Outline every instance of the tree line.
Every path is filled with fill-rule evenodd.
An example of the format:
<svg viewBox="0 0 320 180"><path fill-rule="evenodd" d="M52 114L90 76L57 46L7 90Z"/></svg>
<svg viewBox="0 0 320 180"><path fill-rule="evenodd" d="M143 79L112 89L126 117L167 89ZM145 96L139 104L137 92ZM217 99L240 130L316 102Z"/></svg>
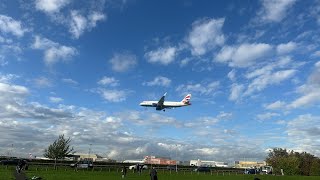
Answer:
<svg viewBox="0 0 320 180"><path fill-rule="evenodd" d="M267 164L272 166L273 168L273 173L277 174L281 174L281 169L282 169L285 175L299 175L312 176L316 176L320 175L320 159L311 154L306 152L301 152L303 153L296 152L280 148L275 148L271 151L270 151L266 159Z"/></svg>

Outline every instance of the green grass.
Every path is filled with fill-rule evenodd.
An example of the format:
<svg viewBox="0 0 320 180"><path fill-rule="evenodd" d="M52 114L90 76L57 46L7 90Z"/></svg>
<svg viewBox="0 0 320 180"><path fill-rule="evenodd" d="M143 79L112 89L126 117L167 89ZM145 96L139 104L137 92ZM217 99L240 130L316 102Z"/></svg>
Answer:
<svg viewBox="0 0 320 180"><path fill-rule="evenodd" d="M77 180L81 179L96 180L121 180L121 173L116 171L110 171L107 169L95 169L94 171L90 170L83 170L75 171L69 168L61 168L58 170L54 170L51 168L37 168L33 167L26 171L25 171L28 178L35 176L39 176L46 180ZM253 175L233 174L225 173L224 175L221 173L218 174L214 173L202 173L180 172L178 173L159 170L158 173L158 179L161 180L253 180L255 176ZM320 177L292 176L280 176L260 175L256 175L262 180L316 180L320 179ZM14 174L14 167L5 168L0 166L0 180L7 180L14 179L13 172ZM129 171L125 179L132 180L148 180L150 179L149 175L147 171L141 175L135 174Z"/></svg>

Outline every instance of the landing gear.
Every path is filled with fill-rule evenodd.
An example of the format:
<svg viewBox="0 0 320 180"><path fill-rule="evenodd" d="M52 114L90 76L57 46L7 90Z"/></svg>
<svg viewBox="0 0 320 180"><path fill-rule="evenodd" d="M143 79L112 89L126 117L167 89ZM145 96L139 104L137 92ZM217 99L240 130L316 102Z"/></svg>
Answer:
<svg viewBox="0 0 320 180"><path fill-rule="evenodd" d="M165 109L162 110L165 112Z"/></svg>

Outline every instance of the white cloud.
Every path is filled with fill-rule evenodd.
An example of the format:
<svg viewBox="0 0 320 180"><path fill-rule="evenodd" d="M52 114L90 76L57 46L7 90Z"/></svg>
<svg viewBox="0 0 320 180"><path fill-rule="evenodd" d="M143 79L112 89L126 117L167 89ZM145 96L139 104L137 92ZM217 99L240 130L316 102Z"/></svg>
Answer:
<svg viewBox="0 0 320 180"><path fill-rule="evenodd" d="M277 101L275 102L270 104L265 107L266 109L271 110L279 110L283 109L286 105L286 103L282 101Z"/></svg>
<svg viewBox="0 0 320 180"><path fill-rule="evenodd" d="M318 90L319 90L317 87L317 90L313 90L312 89L310 93L305 94L292 102L289 106L290 108L307 107L320 101L320 92Z"/></svg>
<svg viewBox="0 0 320 180"><path fill-rule="evenodd" d="M144 82L143 85L150 86L162 86L167 87L171 84L171 80L169 78L161 76L158 76L154 78L155 79L149 82Z"/></svg>
<svg viewBox="0 0 320 180"><path fill-rule="evenodd" d="M192 29L187 38L186 39L187 43L191 46L191 51L192 55L200 56L205 54L209 51L213 49L217 46L221 46L224 44L225 38L222 32L222 28L224 24L225 18L220 18L222 19L204 19L196 21L192 24Z"/></svg>
<svg viewBox="0 0 320 180"><path fill-rule="evenodd" d="M180 67L184 67L190 62L191 62L192 59L187 57L187 58L182 59L180 62Z"/></svg>
<svg viewBox="0 0 320 180"><path fill-rule="evenodd" d="M236 71L237 70L233 69L228 73L227 77L228 75L228 77L231 81L235 81L236 79Z"/></svg>
<svg viewBox="0 0 320 180"><path fill-rule="evenodd" d="M177 48L175 47L168 47L166 48L160 48L156 50L147 52L145 55L145 58L147 58L147 61L151 63L159 63L165 65L167 65L173 62L174 61L177 54Z"/></svg>
<svg viewBox="0 0 320 180"><path fill-rule="evenodd" d="M121 90L114 90L104 89L100 88L98 91L103 98L107 101L112 102L120 102L125 101L127 96L129 93L127 91Z"/></svg>
<svg viewBox="0 0 320 180"><path fill-rule="evenodd" d="M300 97L296 99L287 106L290 108L295 108L311 106L312 105L320 102L320 90L319 92L320 84L320 62L316 62L318 63L315 63L313 72L312 72L308 78L308 80L305 85L300 86L296 91L302 95Z"/></svg>
<svg viewBox="0 0 320 180"><path fill-rule="evenodd" d="M215 61L220 62L227 63L232 67L248 67L254 64L257 60L270 55L270 53L272 50L272 46L268 44L261 43L257 44L248 44L244 43L237 47L233 47L227 46L222 48L215 58Z"/></svg>
<svg viewBox="0 0 320 180"><path fill-rule="evenodd" d="M253 93L254 92L260 91L264 89L269 85L272 85L281 83L283 81L292 77L296 74L297 71L293 69L288 69L290 70L282 70L270 73L270 72L263 74L255 78L248 86L248 88L246 92L245 91L245 95L249 95Z"/></svg>
<svg viewBox="0 0 320 180"><path fill-rule="evenodd" d="M220 150L216 148L198 148L193 150L195 151L195 152L201 155L210 156L216 155L220 153Z"/></svg>
<svg viewBox="0 0 320 180"><path fill-rule="evenodd" d="M273 62L269 62L268 64L263 64L265 65L261 67L257 67L255 68L250 72L249 72L244 76L248 79L250 79L258 77L262 75L269 74L276 70L277 69L285 69L291 66L293 67L297 67L296 66L292 59L288 56L282 56L284 57L280 57L280 58Z"/></svg>
<svg viewBox="0 0 320 180"><path fill-rule="evenodd" d="M108 77L104 76L101 80L98 81L98 84L101 85L110 86L112 87L119 86L119 80L118 80L113 77Z"/></svg>
<svg viewBox="0 0 320 180"><path fill-rule="evenodd" d="M0 56L0 66L3 66L8 65L8 61L5 60L5 56L1 55Z"/></svg>
<svg viewBox="0 0 320 180"><path fill-rule="evenodd" d="M52 47L46 50L45 49L44 57L46 64L50 65L55 63L59 61L60 60L65 60L63 61L69 60L74 56L78 53L77 52L75 48L71 47L64 46L60 46L58 47Z"/></svg>
<svg viewBox="0 0 320 180"><path fill-rule="evenodd" d="M23 97L29 94L29 90L26 87L17 85L13 85L5 83L1 83L0 81L0 92L2 95L2 97L0 99L3 100L5 98L13 98L12 100L14 100L14 98L12 97L18 97L23 96Z"/></svg>
<svg viewBox="0 0 320 180"><path fill-rule="evenodd" d="M32 48L37 49L47 49L54 46L59 46L59 44L48 39L47 38L43 38L39 36L35 36L35 38L33 44L31 46Z"/></svg>
<svg viewBox="0 0 320 180"><path fill-rule="evenodd" d="M179 85L176 89L176 91L180 92L184 94L193 93L199 93L201 95L211 95L211 96L215 94L215 93L219 87L220 86L220 82L218 81L212 81L214 82L204 83L199 83L193 84L191 83Z"/></svg>
<svg viewBox="0 0 320 180"><path fill-rule="evenodd" d="M268 112L263 114L258 114L257 117L259 120L266 120L271 119L271 118L280 116L280 114L276 113L272 113Z"/></svg>
<svg viewBox="0 0 320 180"><path fill-rule="evenodd" d="M297 48L297 44L293 42L289 42L285 44L279 44L276 49L278 54L283 55L283 54L287 54L291 52Z"/></svg>
<svg viewBox="0 0 320 180"><path fill-rule="evenodd" d="M70 0L36 0L35 3L35 5L36 9L42 11L46 13L54 13L58 12L65 6L70 3Z"/></svg>
<svg viewBox="0 0 320 180"><path fill-rule="evenodd" d="M102 13L97 11L92 11L94 12L90 12L92 13L88 15L88 20L89 28L97 27L96 26L96 25L98 21L102 21L106 19L106 15Z"/></svg>
<svg viewBox="0 0 320 180"><path fill-rule="evenodd" d="M45 77L41 77L37 78L33 80L35 85L38 87L42 88L45 87L51 87L52 85L52 81L49 79Z"/></svg>
<svg viewBox="0 0 320 180"><path fill-rule="evenodd" d="M5 33L10 33L18 37L22 37L24 34L24 33L28 31L28 29L22 27L21 22L19 21L17 21L12 18L8 16L2 15L0 13L0 31L4 32Z"/></svg>
<svg viewBox="0 0 320 180"><path fill-rule="evenodd" d="M77 85L78 83L78 82L72 79L68 78L65 78L61 80L64 82L67 83L74 85Z"/></svg>
<svg viewBox="0 0 320 180"><path fill-rule="evenodd" d="M97 22L100 21L105 20L106 18L106 17L103 13L97 12L93 12L86 17L82 15L79 11L74 10L72 11L71 12L71 18L69 26L69 30L74 37L74 38L78 39L86 30L90 30L95 27Z"/></svg>
<svg viewBox="0 0 320 180"><path fill-rule="evenodd" d="M224 46L216 56L215 59L218 62L223 62L225 63L229 61L233 58L236 48L234 47L228 46Z"/></svg>
<svg viewBox="0 0 320 180"><path fill-rule="evenodd" d="M316 51L311 55L314 57L320 57L320 51Z"/></svg>
<svg viewBox="0 0 320 180"><path fill-rule="evenodd" d="M280 22L287 14L288 9L293 6L293 4L297 1L295 0L263 0L262 3L262 9L258 14L261 18L263 21L270 22Z"/></svg>
<svg viewBox="0 0 320 180"><path fill-rule="evenodd" d="M49 97L50 102L55 103L59 103L63 101L63 99L59 97Z"/></svg>
<svg viewBox="0 0 320 180"><path fill-rule="evenodd" d="M185 121L183 124L183 127L188 128L195 129L195 132L193 132L194 134L201 135L206 135L209 133L207 132L206 132L205 128L209 128L211 126L217 125L219 122L224 121L231 119L232 115L232 113L220 112L218 115L214 116L201 116L195 119L189 121ZM196 131L198 131L199 128L199 131L203 131L201 133Z"/></svg>
<svg viewBox="0 0 320 180"><path fill-rule="evenodd" d="M71 0L35 0L35 9L42 11L48 15L51 19L53 21L58 24L61 24L69 28L69 32L72 34L73 38L78 39L84 32L89 31L95 27L96 27L98 21L102 21L106 19L107 16L102 11L105 1L94 1L86 2L89 6L84 6L81 10L75 9L72 10L68 9L67 12L59 11L72 2ZM80 2L83 3L85 2Z"/></svg>
<svg viewBox="0 0 320 180"><path fill-rule="evenodd" d="M23 51L24 49L22 48L24 48L19 41L15 42L10 41L12 40L7 39L6 38L5 43L1 44L0 42L0 67L3 66L5 66L14 61L20 61L25 57L21 56L24 51Z"/></svg>
<svg viewBox="0 0 320 180"><path fill-rule="evenodd" d="M73 47L72 47L61 45L46 38L42 38L39 36L35 36L35 38L34 42L31 47L35 49L44 50L44 60L47 65L52 65L60 61L65 61L69 60L74 56L78 54L77 50Z"/></svg>
<svg viewBox="0 0 320 180"><path fill-rule="evenodd" d="M244 85L240 84L233 83L230 90L231 92L229 98L229 100L233 101L237 101L241 99L243 95L244 89L245 89Z"/></svg>
<svg viewBox="0 0 320 180"><path fill-rule="evenodd" d="M71 11L71 22L69 31L72 33L75 38L79 38L80 35L85 31L87 24L87 19L83 16L77 11Z"/></svg>
<svg viewBox="0 0 320 180"><path fill-rule="evenodd" d="M222 120L226 120L230 119L233 115L232 113L228 113L221 111L223 112L220 112L217 116L218 119Z"/></svg>
<svg viewBox="0 0 320 180"><path fill-rule="evenodd" d="M296 73L298 71L294 69L300 66L296 63L292 62L291 58L287 56L283 56L285 57L281 57L275 61L268 62L267 64L263 63L261 64L265 65L261 67L259 66L253 68L251 72L246 73L245 77L248 79L252 79L248 86L246 91L244 95L247 96L247 95L251 95L252 93L261 91L267 87L271 85L275 85L280 83L288 79L293 77ZM291 67L291 69L287 68Z"/></svg>
<svg viewBox="0 0 320 180"><path fill-rule="evenodd" d="M319 16L320 8L320 4L317 0L312 6L311 10L309 10L308 14L309 12L312 16L313 17L314 17L318 25L320 25L320 14Z"/></svg>
<svg viewBox="0 0 320 180"><path fill-rule="evenodd" d="M319 149L314 147L316 147L319 145L320 127L319 123L320 117L309 114L303 114L305 115L301 115L287 123L287 130L288 138L289 142L293 144L294 146L293 148L308 152L312 154L319 155L320 153Z"/></svg>
<svg viewBox="0 0 320 180"><path fill-rule="evenodd" d="M9 83L14 79L19 78L19 76L14 74L8 74L2 75L0 72L0 82L3 83Z"/></svg>
<svg viewBox="0 0 320 180"><path fill-rule="evenodd" d="M117 116L119 116L119 117L127 120L139 126L148 125L148 126L157 127L165 125L174 126L179 127L177 126L181 126L181 122L180 124L175 118L159 114L155 113L149 113L141 111L142 112L136 111L130 111L126 112L123 112Z"/></svg>
<svg viewBox="0 0 320 180"><path fill-rule="evenodd" d="M124 53L115 53L111 59L110 58L109 62L112 66L112 69L117 72L124 72L132 68L134 68L134 65L135 67L137 63L137 59L136 55L126 52Z"/></svg>
<svg viewBox="0 0 320 180"><path fill-rule="evenodd" d="M265 57L270 52L272 48L270 45L261 43L259 44L243 44L238 47L233 55L232 60L230 63L231 66L240 67L247 67L253 64L258 59Z"/></svg>

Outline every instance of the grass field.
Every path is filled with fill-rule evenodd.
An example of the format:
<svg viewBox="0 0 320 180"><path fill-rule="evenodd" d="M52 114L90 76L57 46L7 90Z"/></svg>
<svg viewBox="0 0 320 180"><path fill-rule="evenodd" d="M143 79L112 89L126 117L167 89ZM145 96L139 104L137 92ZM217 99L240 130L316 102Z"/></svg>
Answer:
<svg viewBox="0 0 320 180"><path fill-rule="evenodd" d="M292 176L283 176L261 175L254 176L256 175L230 174L226 173L223 175L222 173L218 174L214 173L203 173L179 172L178 174L174 172L163 171L159 170L158 173L158 179L161 180L253 180L255 176L263 180L315 180L319 180L320 177ZM94 171L88 170L82 170L76 171L67 168L58 170L48 169L41 169L29 168L31 170L25 171L28 178L35 176L41 177L45 180L82 180L118 180L122 179L120 172L103 170L105 171L96 170ZM1 167L0 170L0 180L7 180L14 179L14 167L5 168ZM125 179L132 180L149 180L150 178L147 171L140 175L129 172Z"/></svg>

